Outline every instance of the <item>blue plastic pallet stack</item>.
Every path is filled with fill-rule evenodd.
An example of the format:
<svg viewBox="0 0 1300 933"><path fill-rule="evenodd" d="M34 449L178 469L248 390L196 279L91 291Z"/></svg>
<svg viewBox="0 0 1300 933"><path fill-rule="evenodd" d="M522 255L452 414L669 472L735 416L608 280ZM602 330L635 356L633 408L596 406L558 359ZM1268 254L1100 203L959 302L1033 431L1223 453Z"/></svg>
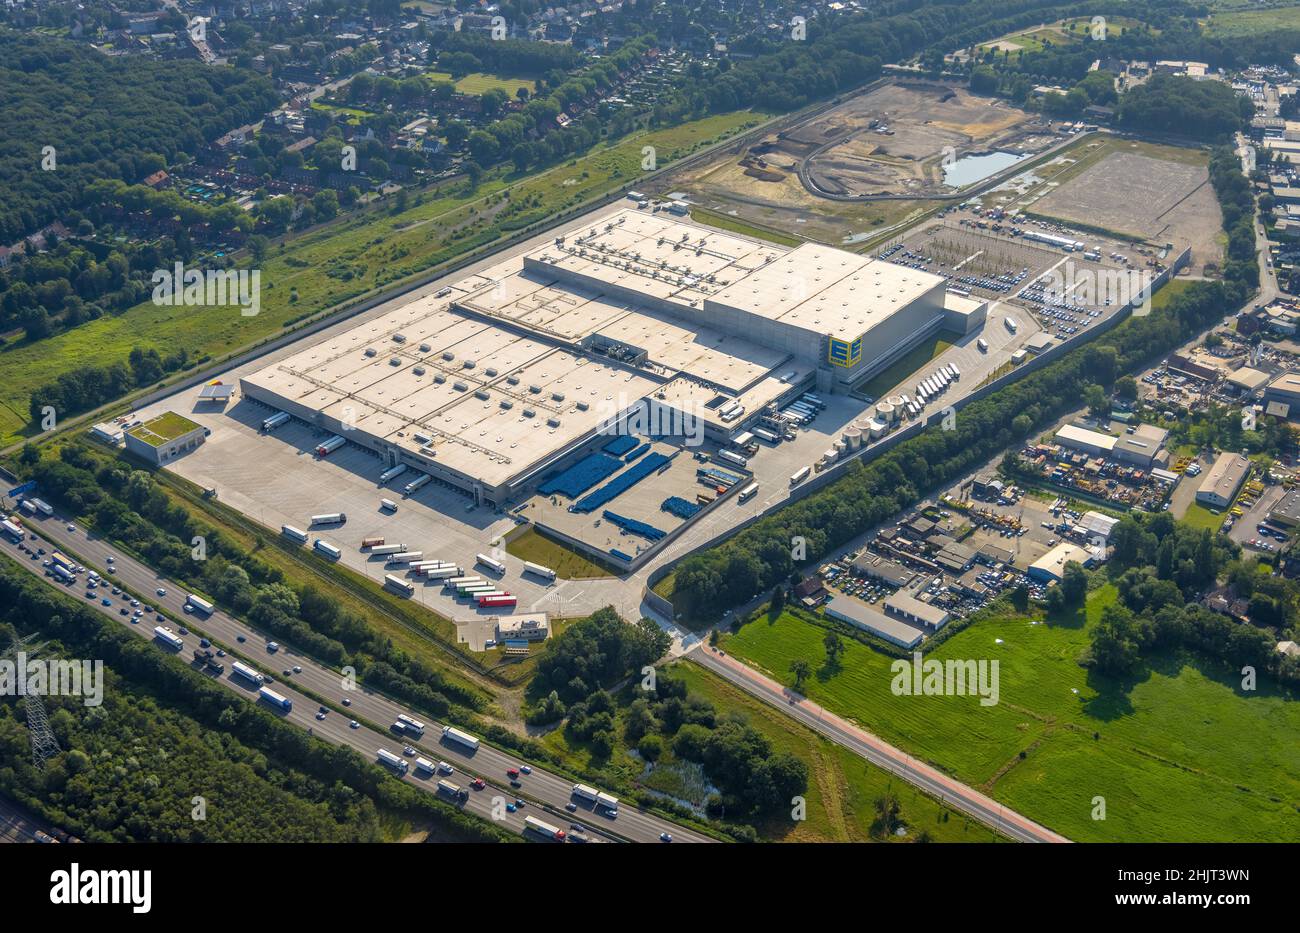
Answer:
<svg viewBox="0 0 1300 933"><path fill-rule="evenodd" d="M659 453L652 453L594 492L577 501L571 508L576 512L591 512L602 507L655 471L670 462L671 458Z"/></svg>
<svg viewBox="0 0 1300 933"><path fill-rule="evenodd" d="M626 454L634 448L638 446L637 438L633 435L620 435L609 442L601 449L606 453L616 457L620 457Z"/></svg>
<svg viewBox="0 0 1300 933"><path fill-rule="evenodd" d="M683 519L690 519L703 507L698 504L692 503L680 497L673 496L665 499L660 509Z"/></svg>
<svg viewBox="0 0 1300 933"><path fill-rule="evenodd" d="M646 523L605 510L602 517L629 532L641 535L652 541L660 539L666 535L664 531Z"/></svg>
<svg viewBox="0 0 1300 933"><path fill-rule="evenodd" d="M631 463L649 451L652 444L646 443L638 447L622 459L626 463Z"/></svg>
<svg viewBox="0 0 1300 933"><path fill-rule="evenodd" d="M538 488L544 496L559 493L574 499L593 486L616 472L623 466L622 461L599 453L593 453L562 472L550 477Z"/></svg>

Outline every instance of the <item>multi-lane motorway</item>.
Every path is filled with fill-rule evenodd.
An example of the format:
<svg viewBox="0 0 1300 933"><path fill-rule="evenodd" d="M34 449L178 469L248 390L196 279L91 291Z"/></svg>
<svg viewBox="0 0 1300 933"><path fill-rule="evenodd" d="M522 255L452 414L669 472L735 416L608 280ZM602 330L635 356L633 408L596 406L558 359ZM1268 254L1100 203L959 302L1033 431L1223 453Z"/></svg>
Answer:
<svg viewBox="0 0 1300 933"><path fill-rule="evenodd" d="M521 758L483 743L475 753L456 743L441 741L441 725L429 721L423 740L380 732L401 713L424 718L382 695L360 686L347 691L345 676L284 645L271 654L266 635L218 610L209 616L184 613L186 591L99 538L57 516L39 521L24 516L25 527L46 540L25 542L33 547L53 545L103 575L112 565L116 572L104 580L134 591L142 602L169 616L171 628L189 628L183 652L187 661L202 635L227 652L225 673L214 675L224 685L257 703L257 686L231 675L230 662L240 658L270 677L272 689L292 700L292 710L276 713L324 740L351 747L372 761L381 747L402 756L404 745L411 744L423 757L449 762L457 771L450 779L465 788L476 775L489 783L482 791L471 791L464 808L521 832L529 812L569 833L571 821L580 823L593 840L657 842L665 831L676 841L706 842L715 840L624 803L615 820L595 813L583 802L575 814L564 809L571 801L572 781L535 766L529 775L519 775L520 789L509 788L507 770L524 764ZM84 578L63 589L150 641L157 622L152 612L135 622L118 611L130 601L111 596L103 586L93 591L94 599L87 598ZM43 559L31 560L8 535L1 535L3 551L53 585L63 586L44 576ZM435 793L438 776L420 776L412 765L404 779ZM498 797L512 803L517 795L527 802L515 813L504 812ZM322 703L331 710L321 719L315 718ZM283 670L296 667L302 670L285 678ZM103 607L101 600L107 596L114 605Z"/></svg>

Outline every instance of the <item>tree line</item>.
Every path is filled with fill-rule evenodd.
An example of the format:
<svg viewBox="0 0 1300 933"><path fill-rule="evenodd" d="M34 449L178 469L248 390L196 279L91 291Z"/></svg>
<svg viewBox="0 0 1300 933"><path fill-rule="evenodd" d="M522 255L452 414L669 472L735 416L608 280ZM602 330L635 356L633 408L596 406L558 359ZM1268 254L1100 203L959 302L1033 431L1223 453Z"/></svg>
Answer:
<svg viewBox="0 0 1300 933"><path fill-rule="evenodd" d="M14 634L37 634L43 639L42 658L102 658L106 683L102 706L86 707L78 697L46 697L49 722L62 750L40 772L31 764L25 701L0 705L0 792L88 842L370 842L383 840L385 814L398 814L441 827L450 837L464 841L518 841L513 835L401 782L350 749L319 741L126 631L91 608L55 590L7 560L0 560L0 639L7 645ZM204 798L204 819L194 819L195 796Z"/></svg>

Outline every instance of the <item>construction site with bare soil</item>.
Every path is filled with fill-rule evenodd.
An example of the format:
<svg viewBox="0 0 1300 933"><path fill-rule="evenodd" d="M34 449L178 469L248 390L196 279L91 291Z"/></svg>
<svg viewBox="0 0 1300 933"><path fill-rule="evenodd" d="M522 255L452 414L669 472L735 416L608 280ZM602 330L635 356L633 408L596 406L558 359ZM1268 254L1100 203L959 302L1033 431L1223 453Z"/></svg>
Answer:
<svg viewBox="0 0 1300 933"><path fill-rule="evenodd" d="M927 199L948 197L1060 142L1062 137L1047 120L1002 101L972 94L968 89L930 81L889 81L762 139L742 152L721 152L715 159L661 179L651 191L685 198L711 223L746 232L794 235L830 243L855 244L913 219L928 206Z"/></svg>

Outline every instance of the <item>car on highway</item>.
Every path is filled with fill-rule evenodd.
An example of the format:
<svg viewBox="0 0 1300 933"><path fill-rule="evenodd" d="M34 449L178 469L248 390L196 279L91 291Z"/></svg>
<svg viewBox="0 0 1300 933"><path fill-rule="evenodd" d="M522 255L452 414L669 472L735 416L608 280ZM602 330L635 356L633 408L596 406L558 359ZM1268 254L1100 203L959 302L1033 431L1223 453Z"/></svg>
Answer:
<svg viewBox="0 0 1300 933"><path fill-rule="evenodd" d="M355 729L359 728L359 723L355 720L351 720L349 724L350 728Z"/></svg>
<svg viewBox="0 0 1300 933"><path fill-rule="evenodd" d="M129 611L127 607L124 606L119 609L119 615L129 615Z"/></svg>
<svg viewBox="0 0 1300 933"><path fill-rule="evenodd" d="M156 591L156 595L160 597L165 597L167 593L166 588L157 588Z"/></svg>
<svg viewBox="0 0 1300 933"><path fill-rule="evenodd" d="M439 761L437 764L437 768L438 772L446 775L450 775L454 773L454 767L446 761Z"/></svg>
<svg viewBox="0 0 1300 933"><path fill-rule="evenodd" d="M107 562L111 563L115 562L115 556L109 554L106 558Z"/></svg>
<svg viewBox="0 0 1300 933"><path fill-rule="evenodd" d="M266 647L268 652L273 653L279 650L279 646L277 642L271 641L273 642L268 642Z"/></svg>
<svg viewBox="0 0 1300 933"><path fill-rule="evenodd" d="M182 626L178 629L180 635L185 636L190 634L189 630L186 627Z"/></svg>
<svg viewBox="0 0 1300 933"><path fill-rule="evenodd" d="M246 637L241 634L237 636L237 640L240 644L246 642Z"/></svg>
<svg viewBox="0 0 1300 933"><path fill-rule="evenodd" d="M199 644L201 648L207 648L211 647L211 643L209 639L205 638L201 638Z"/></svg>
<svg viewBox="0 0 1300 933"><path fill-rule="evenodd" d="M351 699L346 697L341 700L342 704L346 707L351 705Z"/></svg>
<svg viewBox="0 0 1300 933"><path fill-rule="evenodd" d="M327 714L329 711L327 707L321 704L318 708L318 712L323 715Z"/></svg>
<svg viewBox="0 0 1300 933"><path fill-rule="evenodd" d="M94 599L96 595L91 589L87 589L85 593L86 598Z"/></svg>
<svg viewBox="0 0 1300 933"><path fill-rule="evenodd" d="M565 809L571 812L576 812L578 808L576 803L571 802L565 803Z"/></svg>
<svg viewBox="0 0 1300 933"><path fill-rule="evenodd" d="M323 712L318 712L315 718L318 720L322 720L326 718L326 714Z"/></svg>
<svg viewBox="0 0 1300 933"><path fill-rule="evenodd" d="M156 615L156 621L163 622L167 621L165 616L160 613Z"/></svg>
<svg viewBox="0 0 1300 933"><path fill-rule="evenodd" d="M531 774L532 770L530 766L526 765L522 765L519 770L522 774L527 775Z"/></svg>
<svg viewBox="0 0 1300 933"><path fill-rule="evenodd" d="M511 779L509 783L511 787L517 789L523 785L516 779Z"/></svg>
<svg viewBox="0 0 1300 933"><path fill-rule="evenodd" d="M217 657L225 657L226 655L223 649L218 649L216 653ZM163 616L159 616L160 620Z"/></svg>
<svg viewBox="0 0 1300 933"><path fill-rule="evenodd" d="M75 532L76 529L74 524L68 524L65 529L69 532Z"/></svg>
<svg viewBox="0 0 1300 933"><path fill-rule="evenodd" d="M583 824L577 823L571 823L570 826L573 831L577 832L582 833L586 831Z"/></svg>
<svg viewBox="0 0 1300 933"><path fill-rule="evenodd" d="M521 808L525 806L525 802L522 798L516 797L515 802L516 806Z"/></svg>
<svg viewBox="0 0 1300 933"><path fill-rule="evenodd" d="M513 813L518 809L516 805L512 803L508 803L506 806L507 811Z"/></svg>
<svg viewBox="0 0 1300 933"><path fill-rule="evenodd" d="M102 605L107 606L112 606L112 601L106 597L101 600Z"/></svg>
<svg viewBox="0 0 1300 933"><path fill-rule="evenodd" d="M116 572L116 568L111 565L107 568L107 572L110 574L115 574Z"/></svg>
<svg viewBox="0 0 1300 933"><path fill-rule="evenodd" d="M667 843L671 843L673 839L672 835L666 832L661 832L659 837L661 841Z"/></svg>
<svg viewBox="0 0 1300 933"><path fill-rule="evenodd" d="M293 673L298 674L302 673L302 669L301 666L295 665L292 669Z"/></svg>
<svg viewBox="0 0 1300 933"><path fill-rule="evenodd" d="M520 772L517 768L508 768L506 774L511 778L517 778Z"/></svg>
<svg viewBox="0 0 1300 933"><path fill-rule="evenodd" d="M475 778L472 782L470 786L477 790L482 790L486 787L486 782L481 778Z"/></svg>
<svg viewBox="0 0 1300 933"><path fill-rule="evenodd" d="M283 676L287 678L292 675L291 669L287 668L282 671Z"/></svg>
<svg viewBox="0 0 1300 933"><path fill-rule="evenodd" d="M403 747L403 754L408 757L414 756L416 752L414 748L408 745Z"/></svg>

